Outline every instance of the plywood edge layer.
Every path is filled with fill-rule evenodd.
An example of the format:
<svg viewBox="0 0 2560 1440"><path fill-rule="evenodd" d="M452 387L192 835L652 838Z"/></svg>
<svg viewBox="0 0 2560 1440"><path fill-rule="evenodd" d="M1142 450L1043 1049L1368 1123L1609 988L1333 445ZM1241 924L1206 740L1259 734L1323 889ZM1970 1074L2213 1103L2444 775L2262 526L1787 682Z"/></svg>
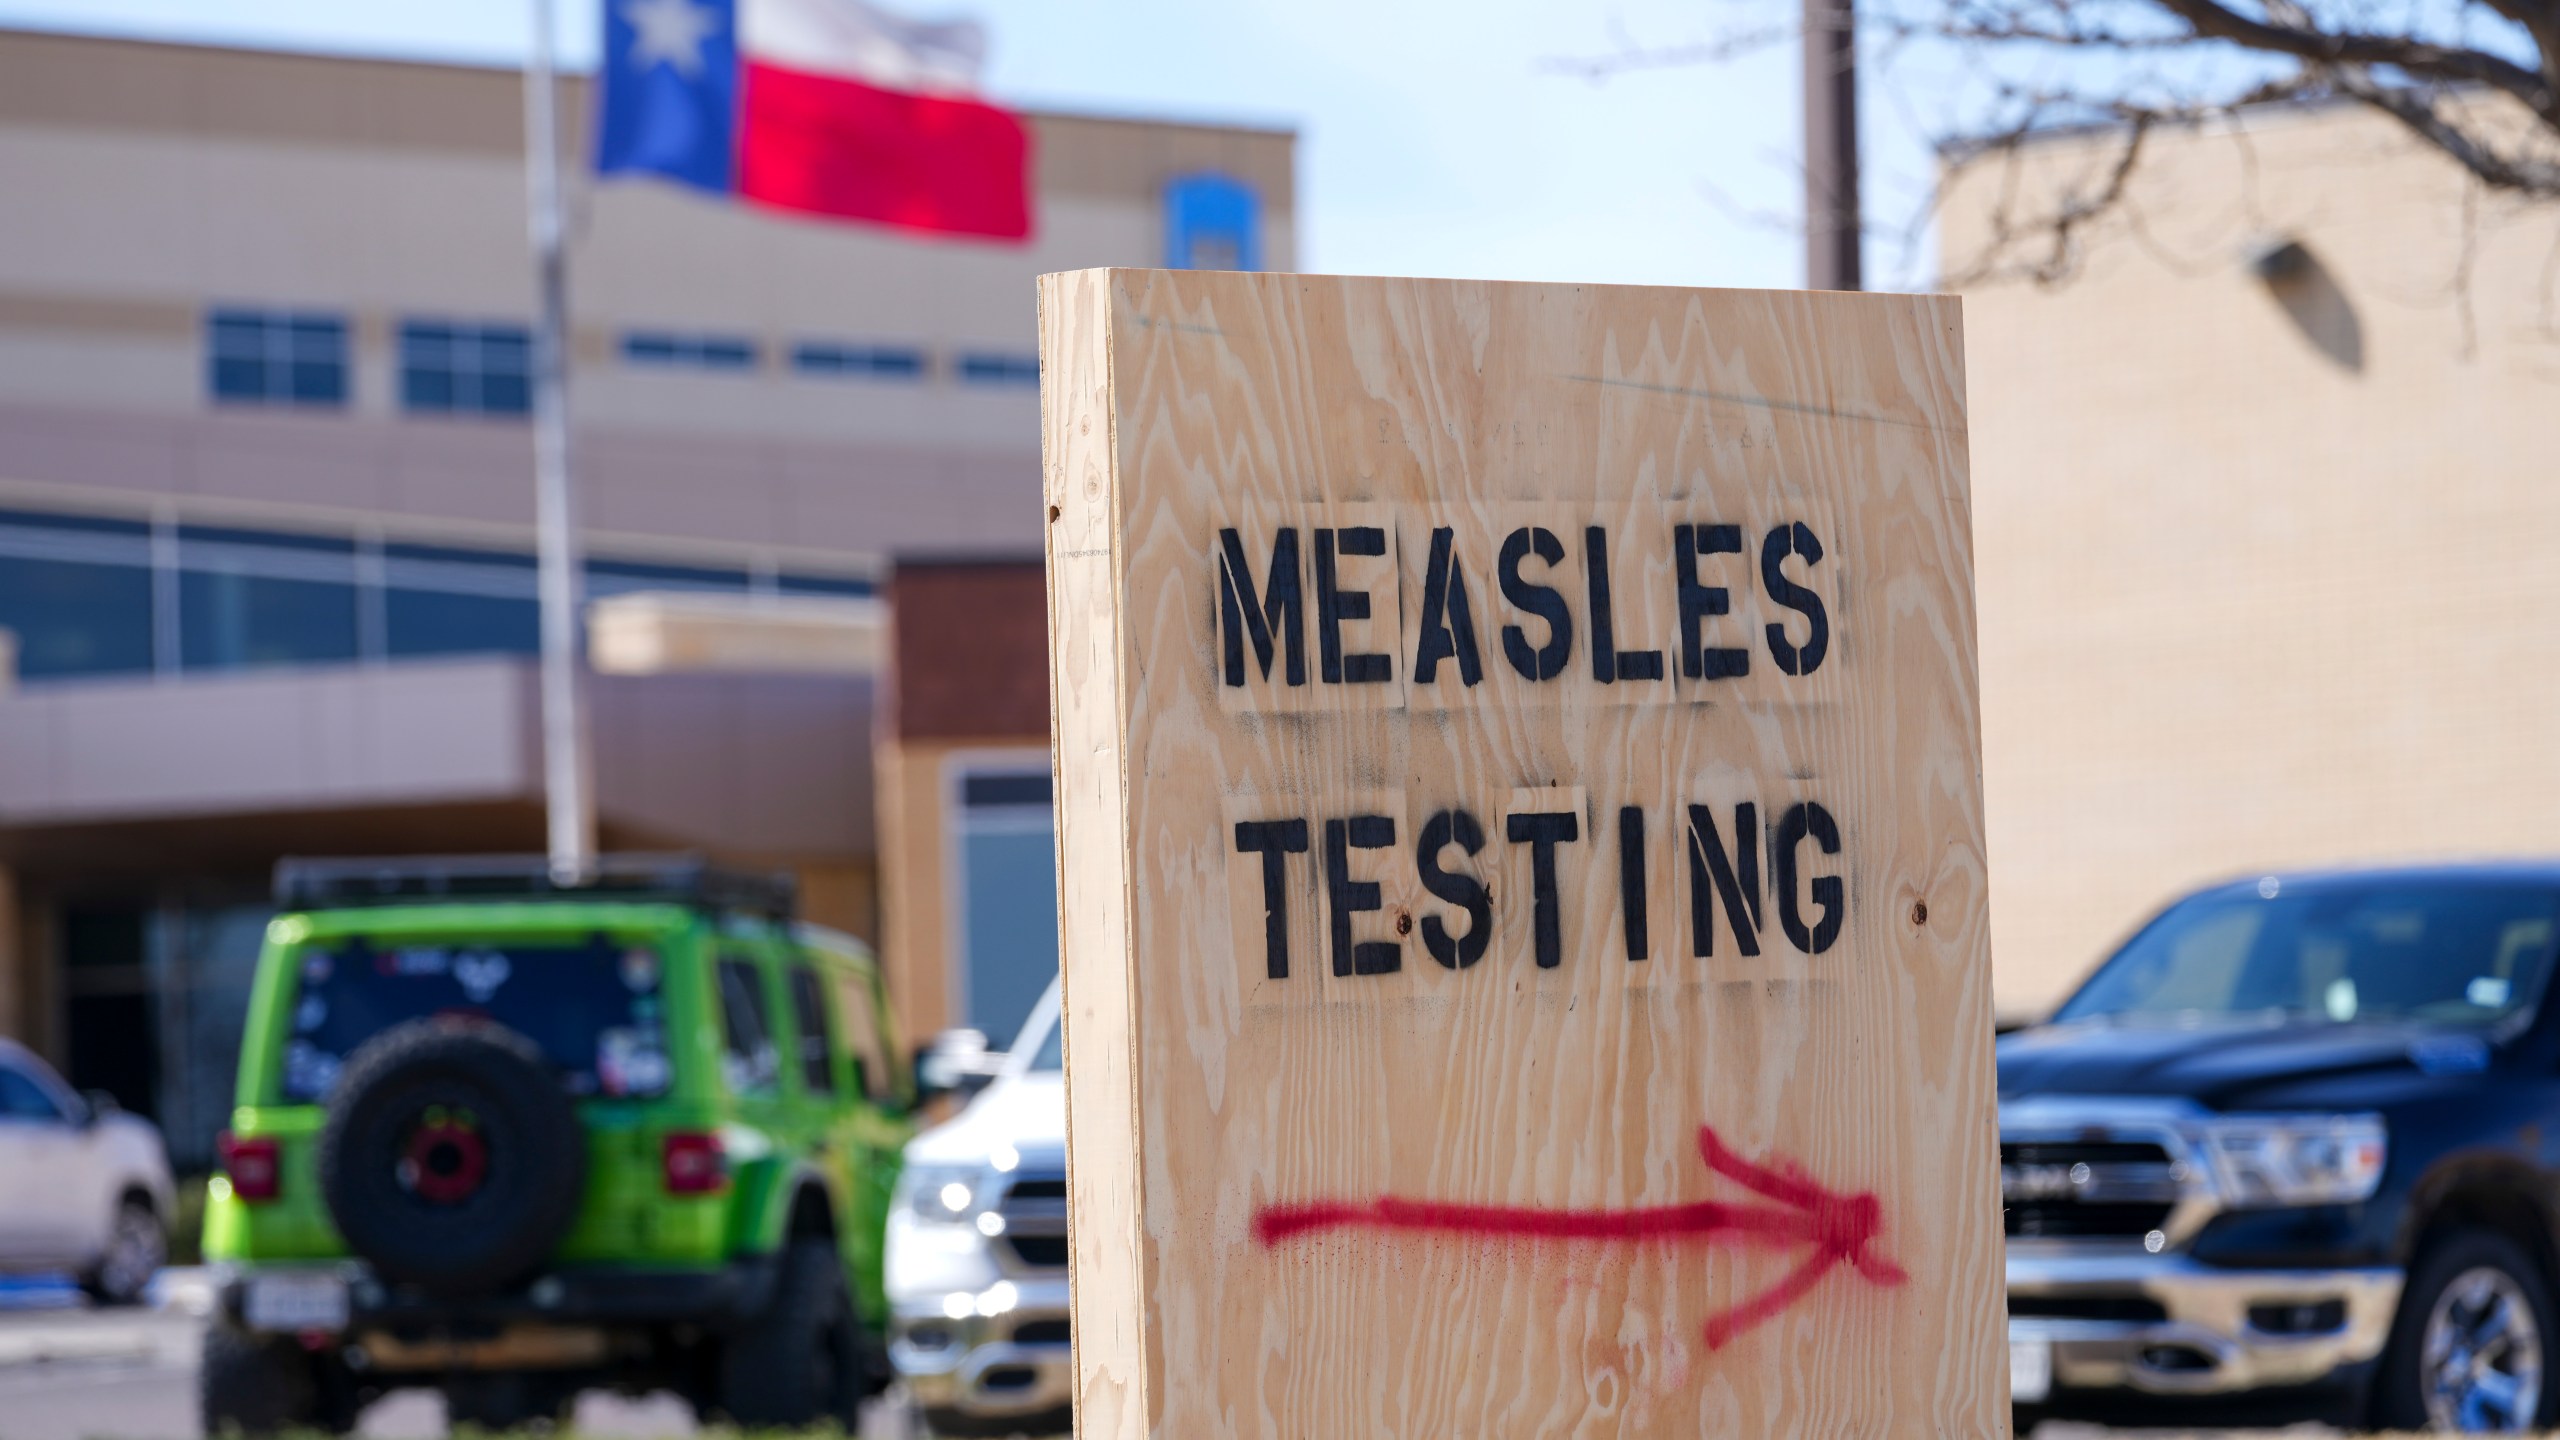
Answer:
<svg viewBox="0 0 2560 1440"><path fill-rule="evenodd" d="M1140 1440L1151 1428L1138 1151L1128 858L1124 848L1126 721L1121 674L1109 321L1114 271L1088 270L1044 276L1038 284L1046 534L1064 1035L1068 1056L1069 1195L1077 1432L1088 1440Z"/></svg>

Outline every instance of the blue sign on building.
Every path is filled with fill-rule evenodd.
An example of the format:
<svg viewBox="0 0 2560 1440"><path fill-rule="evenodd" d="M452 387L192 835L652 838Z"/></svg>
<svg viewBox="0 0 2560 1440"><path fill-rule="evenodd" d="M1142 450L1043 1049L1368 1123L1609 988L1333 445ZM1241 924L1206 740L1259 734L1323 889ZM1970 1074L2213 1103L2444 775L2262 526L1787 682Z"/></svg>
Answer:
<svg viewBox="0 0 2560 1440"><path fill-rule="evenodd" d="M1245 182L1223 174L1201 173L1174 178L1165 189L1166 266L1179 269L1254 271L1262 268L1259 227L1260 204L1258 194Z"/></svg>

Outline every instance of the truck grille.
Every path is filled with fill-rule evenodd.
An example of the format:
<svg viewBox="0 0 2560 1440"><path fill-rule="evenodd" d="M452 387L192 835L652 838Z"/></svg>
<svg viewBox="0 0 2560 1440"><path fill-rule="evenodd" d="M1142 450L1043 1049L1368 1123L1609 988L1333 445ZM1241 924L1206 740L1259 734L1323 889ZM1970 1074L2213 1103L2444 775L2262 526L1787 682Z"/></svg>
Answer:
<svg viewBox="0 0 2560 1440"><path fill-rule="evenodd" d="M1068 1265L1066 1180L1062 1173L1025 1172L1014 1179L997 1208L1005 1223L1005 1241L1015 1260L1025 1267L1044 1270L1063 1269Z"/></svg>
<svg viewBox="0 0 2560 1440"><path fill-rule="evenodd" d="M2148 1142L2076 1141L2068 1142L2004 1142L2000 1151L2006 1234L2012 1237L2084 1237L2139 1236L2164 1224L2180 1194L2184 1175L2163 1146Z"/></svg>

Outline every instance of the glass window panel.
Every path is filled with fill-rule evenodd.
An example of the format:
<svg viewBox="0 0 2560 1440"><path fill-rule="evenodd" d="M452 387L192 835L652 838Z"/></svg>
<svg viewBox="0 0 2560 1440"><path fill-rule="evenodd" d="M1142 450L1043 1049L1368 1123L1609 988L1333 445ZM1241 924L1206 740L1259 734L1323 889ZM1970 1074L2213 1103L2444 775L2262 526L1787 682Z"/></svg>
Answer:
<svg viewBox="0 0 2560 1440"><path fill-rule="evenodd" d="M454 409L456 402L454 377L449 370L410 367L403 372L403 403L407 409L434 412L445 412Z"/></svg>
<svg viewBox="0 0 2560 1440"><path fill-rule="evenodd" d="M348 583L274 578L219 570L191 569L180 572L181 663L187 668L217 669L278 664L300 664L351 661L357 656L356 588Z"/></svg>
<svg viewBox="0 0 2560 1440"><path fill-rule="evenodd" d="M0 557L0 625L17 635L17 673L29 679L144 672L152 668L152 588L150 571L145 567Z"/></svg>
<svg viewBox="0 0 2560 1440"><path fill-rule="evenodd" d="M740 590L748 589L749 577L745 569L726 569L643 562L602 560L588 562L587 571L590 586L602 593L620 593L649 588L682 588Z"/></svg>
<svg viewBox="0 0 2560 1440"><path fill-rule="evenodd" d="M743 960L723 959L717 968L723 1023L724 1069L730 1090L739 1095L771 1094L777 1087L782 1062L772 1036L760 975L756 967Z"/></svg>
<svg viewBox="0 0 2560 1440"><path fill-rule="evenodd" d="M785 573L776 578L776 587L781 593L820 596L863 597L874 594L876 586L869 580L854 578L817 576Z"/></svg>
<svg viewBox="0 0 2560 1440"><path fill-rule="evenodd" d="M147 540L151 527L146 522L97 516L38 511L0 509L0 525L128 536Z"/></svg>
<svg viewBox="0 0 2560 1440"><path fill-rule="evenodd" d="M1047 828L1015 832L964 832L961 851L967 974L967 1024L988 1034L991 1046L1008 1047L1042 993L1058 973L1059 959L1053 845Z"/></svg>
<svg viewBox="0 0 2560 1440"><path fill-rule="evenodd" d="M263 356L267 326L261 318L242 312L214 312L212 320L213 343L216 353L230 355Z"/></svg>
<svg viewBox="0 0 2560 1440"><path fill-rule="evenodd" d="M487 414L522 414L530 412L530 392L528 379L521 375L492 375L482 377L479 408Z"/></svg>
<svg viewBox="0 0 2560 1440"><path fill-rule="evenodd" d="M269 315L240 310L220 310L208 315L209 388L216 401L279 403L322 406L342 405L347 394L345 320L321 314Z"/></svg>
<svg viewBox="0 0 2560 1440"><path fill-rule="evenodd" d="M481 550L473 548L401 542L390 542L383 547L383 552L388 559L412 559L498 566L529 571L536 565L535 556L519 552Z"/></svg>
<svg viewBox="0 0 2560 1440"><path fill-rule="evenodd" d="M247 545L352 556L355 543L346 537L287 531L279 532L232 527L185 524L178 527L178 536L182 546L192 543Z"/></svg>
<svg viewBox="0 0 2560 1440"><path fill-rule="evenodd" d="M298 360L291 368L291 398L299 403L334 404L343 401L345 394L345 373L342 365Z"/></svg>
<svg viewBox="0 0 2560 1440"><path fill-rule="evenodd" d="M530 368L530 333L521 327L486 327L480 334L480 363L484 369L493 372L524 373Z"/></svg>
<svg viewBox="0 0 2560 1440"><path fill-rule="evenodd" d="M215 398L223 400L263 400L267 393L267 367L261 359L216 357L212 366L212 388Z"/></svg>
<svg viewBox="0 0 2560 1440"><path fill-rule="evenodd" d="M979 353L962 356L960 364L961 378L968 383L995 385L1029 385L1038 383L1038 368L1036 358Z"/></svg>
<svg viewBox="0 0 2560 1440"><path fill-rule="evenodd" d="M832 1018L828 1008L825 990L815 969L797 964L788 971L802 1088L809 1094L830 1095L836 1092L832 1065Z"/></svg>
<svg viewBox="0 0 2560 1440"><path fill-rule="evenodd" d="M394 588L385 591L386 643L390 655L411 657L470 654L534 654L539 652L539 606L533 598L514 599L426 590Z"/></svg>

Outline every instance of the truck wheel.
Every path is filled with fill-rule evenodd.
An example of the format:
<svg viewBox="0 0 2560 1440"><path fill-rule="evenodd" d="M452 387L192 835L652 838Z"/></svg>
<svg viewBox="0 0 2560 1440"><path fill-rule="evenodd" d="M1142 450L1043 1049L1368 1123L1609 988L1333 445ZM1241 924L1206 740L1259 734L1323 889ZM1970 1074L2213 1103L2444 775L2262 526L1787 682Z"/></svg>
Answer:
<svg viewBox="0 0 2560 1440"><path fill-rule="evenodd" d="M396 1025L365 1043L345 1062L314 1155L322 1197L342 1237L386 1279L450 1296L488 1293L521 1279L542 1263L568 1234L584 1192L585 1141L571 1101L537 1045L510 1029L479 1021L437 1018Z"/></svg>
<svg viewBox="0 0 2560 1440"><path fill-rule="evenodd" d="M858 1321L852 1310L840 1261L832 1244L822 1238L792 1241L781 1254L775 1289L764 1311L722 1346L718 1387L719 1410L742 1429L803 1428L833 1419L849 1430L855 1427L864 1378Z"/></svg>
<svg viewBox="0 0 2560 1440"><path fill-rule="evenodd" d="M150 1283L166 1259L168 1237L150 1204L129 1196L119 1203L107 1246L94 1267L80 1275L79 1286L98 1304L110 1306L127 1306L141 1303Z"/></svg>
<svg viewBox="0 0 2560 1440"><path fill-rule="evenodd" d="M2374 1395L2375 1421L2382 1429L2509 1433L2539 1430L2560 1414L2550 1383L2551 1348L2560 1341L2549 1288L2536 1264L2515 1243L2492 1231L2464 1228L2429 1244L2411 1271L2385 1352Z"/></svg>
<svg viewBox="0 0 2560 1440"><path fill-rule="evenodd" d="M321 1422L318 1392L312 1368L302 1350L291 1342L244 1332L217 1322L206 1329L198 1378L198 1395L203 1434L211 1438L231 1434L255 1438L314 1428Z"/></svg>

